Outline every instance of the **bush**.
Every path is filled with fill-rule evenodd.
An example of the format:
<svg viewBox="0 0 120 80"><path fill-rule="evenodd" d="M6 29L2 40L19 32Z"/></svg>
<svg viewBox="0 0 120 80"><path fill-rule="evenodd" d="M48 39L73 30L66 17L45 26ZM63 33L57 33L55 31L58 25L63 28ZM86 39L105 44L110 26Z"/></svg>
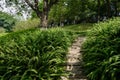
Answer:
<svg viewBox="0 0 120 80"><path fill-rule="evenodd" d="M89 79L90 80L119 80L120 68L120 44L119 46L120 42L120 18L115 18L117 19L112 19L108 21L96 24L94 28L88 32L88 37L84 43L83 46L84 54L83 52L83 57L85 72L87 75Z"/></svg>
<svg viewBox="0 0 120 80"><path fill-rule="evenodd" d="M30 19L26 21L18 21L14 27L13 26L13 31L19 31L29 29L38 27L40 24L39 20L37 19Z"/></svg>
<svg viewBox="0 0 120 80"><path fill-rule="evenodd" d="M5 33L6 31L4 28L0 27L0 33Z"/></svg>
<svg viewBox="0 0 120 80"><path fill-rule="evenodd" d="M12 27L15 25L16 19L12 18L14 17L6 13L0 11L0 27L4 28L5 29L7 30L5 31L11 31Z"/></svg>
<svg viewBox="0 0 120 80"><path fill-rule="evenodd" d="M63 66L66 55L66 51L68 47L73 39L73 33L59 29L44 30L44 31L32 29L30 30L23 31L19 32L16 32L8 34L5 36L0 37L0 79L3 80L59 80L61 75L64 75L64 70Z"/></svg>

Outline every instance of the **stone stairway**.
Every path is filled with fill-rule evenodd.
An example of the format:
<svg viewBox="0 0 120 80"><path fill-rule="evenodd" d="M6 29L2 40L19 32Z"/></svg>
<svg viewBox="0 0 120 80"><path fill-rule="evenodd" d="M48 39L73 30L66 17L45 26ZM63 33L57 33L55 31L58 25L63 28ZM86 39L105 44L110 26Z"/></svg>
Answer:
<svg viewBox="0 0 120 80"><path fill-rule="evenodd" d="M83 74L83 69L81 65L82 64L82 60L81 47L82 44L85 39L84 37L78 37L69 49L68 55L67 56L66 71L71 73L70 74L68 77L62 77L61 76L62 80L87 80L86 76Z"/></svg>

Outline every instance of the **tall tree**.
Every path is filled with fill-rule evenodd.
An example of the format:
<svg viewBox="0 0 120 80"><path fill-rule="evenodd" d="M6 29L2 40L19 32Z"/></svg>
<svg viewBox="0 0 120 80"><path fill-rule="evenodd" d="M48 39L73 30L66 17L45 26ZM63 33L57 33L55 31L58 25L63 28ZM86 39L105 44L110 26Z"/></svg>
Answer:
<svg viewBox="0 0 120 80"><path fill-rule="evenodd" d="M40 20L41 23L40 26L46 28L48 27L48 14L50 10L53 5L58 3L60 1L58 0L5 0L6 2L7 3L11 3L9 2L19 5L23 5L25 3L30 7L31 7L31 9L35 12L37 16ZM21 4L18 3L23 3ZM24 8L23 6L21 7ZM42 4L41 5L41 3L42 3ZM41 6L43 7L40 7ZM41 10L41 8L42 8L42 9Z"/></svg>
<svg viewBox="0 0 120 80"><path fill-rule="evenodd" d="M96 1L98 2L98 14L97 19L99 22L100 18L100 7L101 3L100 0Z"/></svg>
<svg viewBox="0 0 120 80"><path fill-rule="evenodd" d="M34 4L30 3L30 0L25 0L25 1L35 12L40 19L41 21L41 25L42 27L47 28L48 24L48 14L52 6L58 2L60 0L43 0L43 5L42 9L43 7L42 12L39 8L39 0L34 0Z"/></svg>
<svg viewBox="0 0 120 80"><path fill-rule="evenodd" d="M107 8L106 6L107 10L107 17L110 18L111 16L111 1L110 0L106 0Z"/></svg>

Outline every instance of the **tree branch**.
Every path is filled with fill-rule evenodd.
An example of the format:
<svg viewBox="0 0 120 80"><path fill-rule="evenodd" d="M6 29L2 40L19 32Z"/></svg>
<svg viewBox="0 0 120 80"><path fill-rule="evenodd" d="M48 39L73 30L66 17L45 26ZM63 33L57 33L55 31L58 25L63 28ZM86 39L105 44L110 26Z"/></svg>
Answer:
<svg viewBox="0 0 120 80"><path fill-rule="evenodd" d="M35 5L34 5L37 10L39 10L38 1L39 0L34 0Z"/></svg>
<svg viewBox="0 0 120 80"><path fill-rule="evenodd" d="M38 5L39 1L38 0L34 0L34 6L32 3L31 4L29 0L25 0L25 1L36 13L38 17L41 17L42 12L39 10L39 6Z"/></svg>
<svg viewBox="0 0 120 80"><path fill-rule="evenodd" d="M50 0L49 5L50 9L54 4L56 4L60 1L58 0L53 0L55 1L51 0Z"/></svg>
<svg viewBox="0 0 120 80"><path fill-rule="evenodd" d="M26 3L34 10L35 10L35 7L31 4L29 0L25 0Z"/></svg>

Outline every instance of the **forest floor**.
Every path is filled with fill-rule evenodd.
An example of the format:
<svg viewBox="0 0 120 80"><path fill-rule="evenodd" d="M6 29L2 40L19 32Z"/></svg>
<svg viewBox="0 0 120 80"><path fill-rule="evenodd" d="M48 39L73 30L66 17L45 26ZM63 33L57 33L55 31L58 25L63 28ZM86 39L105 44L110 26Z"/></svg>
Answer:
<svg viewBox="0 0 120 80"><path fill-rule="evenodd" d="M82 44L85 39L85 37L78 37L73 43L71 47L70 46L69 51L67 57L66 71L71 73L70 74L68 77L62 77L61 76L62 80L87 80L87 79L83 72L82 63L82 53L81 48Z"/></svg>

